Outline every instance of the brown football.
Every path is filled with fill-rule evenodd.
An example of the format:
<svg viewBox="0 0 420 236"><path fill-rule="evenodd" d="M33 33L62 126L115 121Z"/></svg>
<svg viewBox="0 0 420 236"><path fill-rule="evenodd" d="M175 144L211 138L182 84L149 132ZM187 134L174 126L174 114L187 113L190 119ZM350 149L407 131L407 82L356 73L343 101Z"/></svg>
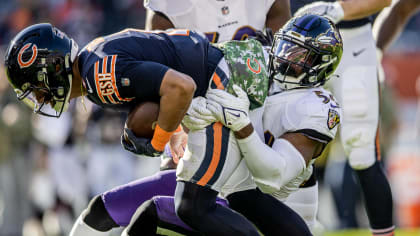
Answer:
<svg viewBox="0 0 420 236"><path fill-rule="evenodd" d="M154 123L157 121L159 112L159 104L152 102L144 102L137 105L128 115L126 122L127 127L131 129L137 137L149 138L153 138L154 128Z"/></svg>

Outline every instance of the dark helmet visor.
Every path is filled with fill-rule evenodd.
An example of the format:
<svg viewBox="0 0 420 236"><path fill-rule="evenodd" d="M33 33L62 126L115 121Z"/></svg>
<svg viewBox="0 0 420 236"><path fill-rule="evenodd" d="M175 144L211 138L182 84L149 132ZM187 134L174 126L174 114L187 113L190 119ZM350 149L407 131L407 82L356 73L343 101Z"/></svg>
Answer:
<svg viewBox="0 0 420 236"><path fill-rule="evenodd" d="M315 72L311 67L316 64L318 58L318 54L311 49L290 41L284 40L278 40L278 43L272 48L273 64L275 74L279 74L279 73L283 76L291 76L296 78L307 75L311 75Z"/></svg>

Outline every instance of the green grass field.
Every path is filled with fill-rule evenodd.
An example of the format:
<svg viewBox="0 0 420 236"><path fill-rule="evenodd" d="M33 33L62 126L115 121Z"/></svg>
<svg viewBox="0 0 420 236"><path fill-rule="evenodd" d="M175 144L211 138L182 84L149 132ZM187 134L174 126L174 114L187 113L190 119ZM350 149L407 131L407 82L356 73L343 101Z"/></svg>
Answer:
<svg viewBox="0 0 420 236"><path fill-rule="evenodd" d="M369 230L347 230L345 231L341 231L329 232L324 235L326 236L371 236ZM418 229L408 230L404 230L400 229L396 231L395 236L420 236L420 230Z"/></svg>
<svg viewBox="0 0 420 236"><path fill-rule="evenodd" d="M346 230L344 231L343 231L326 232L324 236L371 236L369 230ZM420 229L405 230L399 229L395 232L395 236L420 236ZM158 232L163 235L174 236L183 236L180 234L174 233L174 232L162 229L159 229Z"/></svg>

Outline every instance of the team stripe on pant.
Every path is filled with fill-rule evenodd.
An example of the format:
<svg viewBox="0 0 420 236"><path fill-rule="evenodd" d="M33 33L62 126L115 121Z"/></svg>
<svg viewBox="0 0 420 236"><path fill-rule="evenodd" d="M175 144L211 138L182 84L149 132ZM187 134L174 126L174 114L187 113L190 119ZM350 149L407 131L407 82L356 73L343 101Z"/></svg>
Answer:
<svg viewBox="0 0 420 236"><path fill-rule="evenodd" d="M226 160L227 149L229 141L229 129L225 127L219 122L218 122L206 128L206 136L207 142L205 155L202 163L197 171L192 178L193 181L202 186L211 185L215 183L220 175Z"/></svg>
<svg viewBox="0 0 420 236"><path fill-rule="evenodd" d="M371 229L372 235L375 236L394 236L394 234L395 226L390 227L385 229Z"/></svg>
<svg viewBox="0 0 420 236"><path fill-rule="evenodd" d="M216 69L211 78L210 87L210 88L215 89L219 89L224 90L228 84L230 79L229 78L225 73L221 67L216 67Z"/></svg>

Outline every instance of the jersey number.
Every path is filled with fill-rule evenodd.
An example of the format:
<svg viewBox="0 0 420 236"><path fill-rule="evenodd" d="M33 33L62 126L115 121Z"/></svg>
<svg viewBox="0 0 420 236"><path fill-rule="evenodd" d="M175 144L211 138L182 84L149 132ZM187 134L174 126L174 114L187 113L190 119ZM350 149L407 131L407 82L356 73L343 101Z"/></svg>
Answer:
<svg viewBox="0 0 420 236"><path fill-rule="evenodd" d="M338 102L335 99L331 94L326 94L321 91L314 91L314 93L320 98L324 100L322 102L325 104L330 103L331 107L334 108L339 108Z"/></svg>
<svg viewBox="0 0 420 236"><path fill-rule="evenodd" d="M244 40L248 38L249 36L253 36L257 35L255 33L256 30L252 27L247 25L239 28L236 31L233 35L232 40ZM206 36L211 43L217 43L219 38L219 33L217 32L209 32L205 33Z"/></svg>
<svg viewBox="0 0 420 236"><path fill-rule="evenodd" d="M134 32L149 33L162 33L173 36L173 35L182 36L189 36L190 32L189 30L185 29L173 29L164 31L158 30L152 31L148 31L131 28L127 28L127 29L121 31L108 36L107 35L107 40L111 40L119 38L124 34L130 31ZM99 37L90 42L86 47L86 48L89 52L94 50L101 43L105 41L104 37Z"/></svg>

